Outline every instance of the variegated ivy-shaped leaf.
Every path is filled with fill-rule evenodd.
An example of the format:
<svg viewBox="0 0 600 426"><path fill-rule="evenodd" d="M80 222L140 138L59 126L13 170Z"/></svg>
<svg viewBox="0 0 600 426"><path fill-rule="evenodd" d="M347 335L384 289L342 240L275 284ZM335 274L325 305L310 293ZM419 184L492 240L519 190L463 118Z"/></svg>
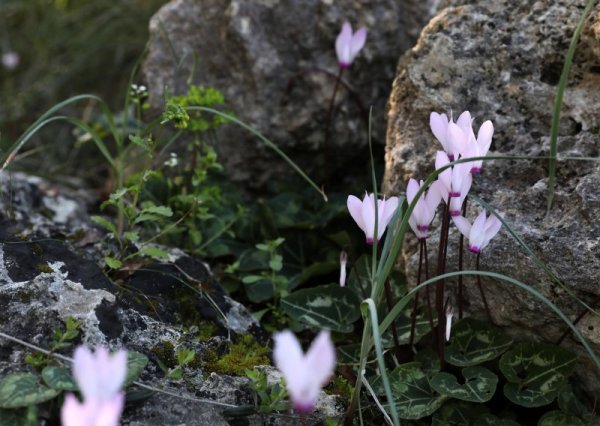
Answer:
<svg viewBox="0 0 600 426"><path fill-rule="evenodd" d="M50 387L54 389L65 391L74 391L78 390L78 387L70 372L69 368L54 366L48 366L43 369L42 373L42 377L45 383Z"/></svg>
<svg viewBox="0 0 600 426"><path fill-rule="evenodd" d="M334 331L348 333L353 331L353 324L361 315L360 307L361 301L352 290L335 284L299 290L287 296L281 300L281 306L285 313L295 320L316 328L325 328Z"/></svg>
<svg viewBox="0 0 600 426"><path fill-rule="evenodd" d="M124 388L128 386L134 382L141 374L144 369L148 363L148 357L143 354L133 351L127 351L127 369L126 378L123 387Z"/></svg>
<svg viewBox="0 0 600 426"><path fill-rule="evenodd" d="M479 366L467 367L462 370L462 374L465 380L464 384L460 384L455 376L446 372L441 372L434 375L430 382L432 388L440 394L460 400L472 402L487 402L492 398L495 392L498 380L497 376L492 372L486 368Z"/></svg>
<svg viewBox="0 0 600 426"><path fill-rule="evenodd" d="M508 336L487 324L470 318L466 318L457 322L452 328L452 335L449 346L445 349L445 360L449 363L456 366L463 367L478 365L496 358L506 351L512 344L513 340Z"/></svg>
<svg viewBox="0 0 600 426"><path fill-rule="evenodd" d="M504 394L511 401L516 404L527 407L537 407L551 403L557 395L559 390L566 382L567 377L572 373L577 359L575 355L560 347L543 343L533 342L519 344L502 356L499 363L500 369L508 381L504 387Z"/></svg>
<svg viewBox="0 0 600 426"><path fill-rule="evenodd" d="M13 408L24 407L41 403L56 397L61 392L55 389L51 389L39 383L38 378L34 375L30 373L15 373L4 377L0 383L0 408Z"/></svg>
<svg viewBox="0 0 600 426"><path fill-rule="evenodd" d="M422 369L420 363L415 362L400 365L389 374L389 378L393 396L395 401L397 411L399 418L414 420L429 416L439 409L448 397L437 394L430 386L428 376Z"/></svg>
<svg viewBox="0 0 600 426"><path fill-rule="evenodd" d="M539 421L537 425L540 426L566 426L564 425L573 426L587 426L581 419L576 416L569 414L559 410L555 410L547 413L542 416Z"/></svg>

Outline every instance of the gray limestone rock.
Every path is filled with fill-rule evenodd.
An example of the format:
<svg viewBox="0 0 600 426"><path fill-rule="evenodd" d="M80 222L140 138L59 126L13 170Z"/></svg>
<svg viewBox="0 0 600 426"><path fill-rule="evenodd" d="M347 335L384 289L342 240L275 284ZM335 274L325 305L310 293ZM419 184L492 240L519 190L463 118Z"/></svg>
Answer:
<svg viewBox="0 0 600 426"><path fill-rule="evenodd" d="M424 179L434 168L435 151L442 149L429 129L429 112L454 112L455 118L462 110L470 110L475 119L475 129L489 118L496 128L490 154L506 155L545 156L549 154L549 135L554 96L571 35L583 11L584 1L516 0L481 1L446 1L447 7L428 23L415 47L401 58L388 105L385 189L390 193L404 193L409 176ZM547 297L573 320L582 309L570 294L590 304L600 293L600 166L597 161L561 161L558 165L556 196L552 211L546 216L548 160L486 161L483 174L475 177L471 191L505 214L508 222L538 256L562 281L563 287L552 281L503 229L481 256L481 269L502 273L522 281ZM558 147L560 157L599 157L600 121L600 8L596 7L587 23L576 53L563 106ZM483 279L495 322L517 337L556 340L565 328L560 319L536 298L505 283ZM571 336L566 344L580 355L580 376L590 390L599 391L599 375L580 343ZM600 349L600 315L589 315L578 326L598 353ZM414 280L417 260L415 238L410 234L403 255L403 262L410 280ZM483 316L482 302L473 280L467 277L467 310L473 314ZM449 251L449 270L455 270L457 263L457 231L453 229ZM466 267L473 267L473 257L466 254ZM474 218L476 211L471 201L468 216ZM450 282L449 289L456 289L456 283ZM437 247L433 238L428 246Z"/></svg>
<svg viewBox="0 0 600 426"><path fill-rule="evenodd" d="M399 54L412 46L420 31L437 4L436 0L416 1L379 0L375 1L335 0L268 0L251 2L236 0L173 0L160 9L150 22L150 37L148 55L142 70L148 85L151 105L156 109L162 108L165 87L172 94L184 94L188 82L215 87L224 93L228 109L266 135L318 180L331 175L353 161L364 165L367 140L366 123L369 105L374 107L374 141L384 142L384 109ZM246 188L262 188L272 178L292 174L290 167L248 132L233 124L219 130L217 148L230 178ZM325 131L328 109L338 68L334 45L337 34L345 20L351 21L355 30L364 25L368 30L367 42L352 66L343 76L345 85L338 88L330 141L325 145Z"/></svg>

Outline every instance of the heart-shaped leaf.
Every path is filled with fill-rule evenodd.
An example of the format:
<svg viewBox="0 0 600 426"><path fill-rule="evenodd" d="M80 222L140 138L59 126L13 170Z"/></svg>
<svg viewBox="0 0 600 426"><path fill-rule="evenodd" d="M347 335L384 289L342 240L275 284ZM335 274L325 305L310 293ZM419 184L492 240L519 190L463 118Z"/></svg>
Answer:
<svg viewBox="0 0 600 426"><path fill-rule="evenodd" d="M0 382L0 408L13 408L24 407L41 403L56 397L61 392L55 389L51 389L39 383L37 377L30 373L15 373L7 376Z"/></svg>
<svg viewBox="0 0 600 426"><path fill-rule="evenodd" d="M594 426L600 426L600 418L594 413L593 408L595 403L587 394L579 389L567 384L560 389L557 400L560 408L563 412L576 416L583 420L587 425Z"/></svg>
<svg viewBox="0 0 600 426"><path fill-rule="evenodd" d="M495 392L498 380L497 376L489 370L483 367L476 366L474 367L466 367L461 371L465 379L465 384L460 384L455 376L446 372L441 372L434 375L430 382L432 388L437 392L442 395L465 401L474 402L487 402L492 398Z"/></svg>
<svg viewBox="0 0 600 426"><path fill-rule="evenodd" d="M130 385L139 377L149 361L147 356L143 354L133 351L127 351L127 372L125 381L123 387L124 388Z"/></svg>
<svg viewBox="0 0 600 426"><path fill-rule="evenodd" d="M43 369L42 373L42 377L45 383L50 387L54 389L66 391L75 391L79 389L71 374L69 369L64 367L52 366L48 366Z"/></svg>
<svg viewBox="0 0 600 426"><path fill-rule="evenodd" d="M513 403L527 407L537 407L551 403L557 395L559 390L566 382L567 377L572 373L577 359L575 355L560 347L542 343L531 342L519 344L502 356L499 363L500 369L508 381L504 387L504 394Z"/></svg>
<svg viewBox="0 0 600 426"><path fill-rule="evenodd" d="M572 426L587 426L581 419L576 416L558 410L554 410L547 413L542 416L539 421L537 425L540 426L563 426L567 425Z"/></svg>
<svg viewBox="0 0 600 426"><path fill-rule="evenodd" d="M316 328L326 328L335 331L346 333L353 332L353 324L361 315L360 307L361 301L357 295L350 289L336 284L330 284L297 291L281 299L281 306L285 313L295 320Z"/></svg>
<svg viewBox="0 0 600 426"><path fill-rule="evenodd" d="M463 367L478 365L496 358L508 349L513 342L511 338L495 328L490 327L487 323L480 322L470 318L466 318L457 322L452 329L452 335L449 346L445 349L445 360L449 363L456 366Z"/></svg>
<svg viewBox="0 0 600 426"><path fill-rule="evenodd" d="M389 378L393 396L395 401L397 411L399 418L415 420L431 415L442 406L447 397L438 394L431 388L428 377L421 367L420 363L415 362L400 365L389 374Z"/></svg>

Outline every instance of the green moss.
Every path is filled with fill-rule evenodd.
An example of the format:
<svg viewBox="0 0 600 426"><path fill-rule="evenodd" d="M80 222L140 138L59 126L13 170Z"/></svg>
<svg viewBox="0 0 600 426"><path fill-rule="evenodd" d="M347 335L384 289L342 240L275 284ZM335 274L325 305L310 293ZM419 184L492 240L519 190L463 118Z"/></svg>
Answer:
<svg viewBox="0 0 600 426"><path fill-rule="evenodd" d="M35 255L40 256L43 254L44 250L42 246L38 243L33 243L32 246L32 250Z"/></svg>
<svg viewBox="0 0 600 426"><path fill-rule="evenodd" d="M201 368L203 363L202 359L196 352L196 354L190 363L186 365L190 368L196 370Z"/></svg>
<svg viewBox="0 0 600 426"><path fill-rule="evenodd" d="M336 375L334 379L324 390L327 394L334 395L338 395L350 401L353 391L353 387L351 383L347 379L340 375Z"/></svg>
<svg viewBox="0 0 600 426"><path fill-rule="evenodd" d="M199 342L203 342L207 341L215 335L217 328L215 324L207 321L201 321L198 326L198 332L196 336Z"/></svg>
<svg viewBox="0 0 600 426"><path fill-rule="evenodd" d="M270 351L270 349L261 345L255 341L251 335L246 335L240 338L238 342L230 346L229 352L221 356L213 351L206 351L203 357L205 364L205 368L209 371L213 371L220 374L226 374L238 376L245 376L245 370L254 368L257 365L269 365L270 361L267 355Z"/></svg>
<svg viewBox="0 0 600 426"><path fill-rule="evenodd" d="M170 341L165 340L158 344L149 350L167 367L170 368L175 368L177 365L177 360L175 355L174 346Z"/></svg>
<svg viewBox="0 0 600 426"><path fill-rule="evenodd" d="M46 264L40 263L39 262L36 266L36 267L40 272L45 273L53 273L54 271L51 267Z"/></svg>

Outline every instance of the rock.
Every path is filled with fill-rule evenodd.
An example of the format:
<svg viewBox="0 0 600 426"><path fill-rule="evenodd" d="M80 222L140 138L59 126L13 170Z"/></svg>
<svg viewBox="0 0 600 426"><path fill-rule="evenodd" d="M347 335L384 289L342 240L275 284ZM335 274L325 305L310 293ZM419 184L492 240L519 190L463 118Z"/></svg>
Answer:
<svg viewBox="0 0 600 426"><path fill-rule="evenodd" d="M447 1L448 7L435 16L424 29L416 47L401 57L388 106L388 126L386 156L385 189L392 194L404 192L409 177L424 178L433 170L435 151L441 148L429 129L429 115L431 111L444 112L470 110L475 119L475 129L486 119L494 121L495 131L491 152L498 155L544 156L549 154L549 135L554 96L569 42L583 10L584 1L538 1L500 0L492 2L482 0L469 2ZM545 215L548 180L548 160L486 161L483 174L475 177L472 192L505 214L508 222L538 256L562 281L562 286L552 281L504 230L482 254L482 269L502 273L528 284L557 304L569 318L574 319L583 307L573 300L573 295L588 303L600 295L600 171L599 162L567 161L558 163L556 196L550 216ZM598 66L600 59L600 9L596 7L586 26L577 50L564 100L558 145L560 156L598 157L598 134L600 127L600 78ZM483 279L495 322L518 338L535 338L556 341L566 325L546 306L530 295L506 283ZM598 394L600 376L579 342L572 336L565 344L580 355L579 375L589 390ZM591 314L578 326L598 354L600 350L600 318ZM482 303L472 279L466 278L468 313L483 316ZM402 258L408 275L414 279L416 262L414 237L409 235ZM449 248L449 271L457 266L457 244L453 242ZM469 217L475 218L474 202L470 202ZM473 267L473 258L467 253L467 267ZM434 239L428 247L436 247Z"/></svg>
<svg viewBox="0 0 600 426"><path fill-rule="evenodd" d="M223 409L254 404L248 385L249 379L204 371L210 353L214 357L226 352L237 336L252 334L264 345L267 338L248 310L226 294L205 264L177 250L167 249L171 262L138 264L133 271L122 271L108 279L97 265L103 257L102 241L87 239L86 234L96 232L87 216L85 203L71 196L80 194L56 186L49 192L47 182L22 175L13 175L13 217L20 220L4 218L0 223L0 319L3 333L44 348L49 348L55 330L65 330L64 322L70 317L80 322L80 334L73 344L104 345L114 349L123 347L146 355L151 359L140 380L152 388L168 392L147 393L135 386L128 389L128 405L122 420L122 425L181 425L196 426L229 424ZM19 371L33 370L24 361L30 350L0 336L0 376ZM157 363L174 357L176 348L194 349L200 365L184 367L184 380L168 380ZM320 409L307 424L317 424L327 415L340 416L342 411L335 398L323 395ZM254 415L246 409L237 419L249 425L259 425L266 421L273 425L286 424L287 417L282 415ZM66 238L65 223L75 227L69 230L79 238ZM44 407L40 412L40 418L50 418ZM73 346L63 352L70 357ZM211 327L215 332L206 332L202 327ZM273 367L263 367L273 376ZM56 216L64 219L55 224ZM62 216L51 212L65 212Z"/></svg>
<svg viewBox="0 0 600 426"><path fill-rule="evenodd" d="M157 110L162 110L164 104L163 95L166 87L173 94L185 94L189 75L193 83L217 88L223 92L229 109L239 118L255 127L273 141L319 181L331 176L352 162L364 165L367 141L366 124L369 106L373 105L374 140L383 143L384 131L384 108L399 54L412 46L420 30L435 6L436 0L416 1L377 0L372 2L319 0L268 0L253 2L234 0L174 0L161 8L151 20L148 56L143 67L143 73L148 85L151 105ZM263 188L272 178L292 175L291 168L253 135L240 127L229 125L220 129L217 148L229 178L246 188ZM367 43L350 70L344 73L344 81L352 88L340 87L336 95L335 118L332 123L331 139L325 144L327 113L338 67L334 47L335 39L345 19L351 21L355 29L362 25L368 28Z"/></svg>

